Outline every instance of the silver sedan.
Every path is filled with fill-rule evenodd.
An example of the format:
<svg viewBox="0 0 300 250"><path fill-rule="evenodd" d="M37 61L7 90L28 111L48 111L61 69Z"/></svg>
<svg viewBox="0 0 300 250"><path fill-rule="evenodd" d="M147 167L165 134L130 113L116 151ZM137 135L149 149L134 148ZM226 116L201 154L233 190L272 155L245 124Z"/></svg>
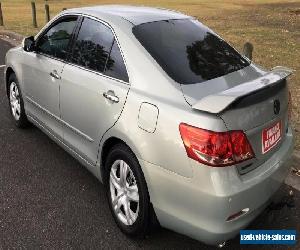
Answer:
<svg viewBox="0 0 300 250"><path fill-rule="evenodd" d="M117 224L124 233L131 236L144 236L155 223L209 244L221 244L236 235L240 229L246 227L266 206L288 173L291 153L293 149L293 136L289 120L290 101L287 78L292 71L284 67L276 67L271 70L263 69L238 52L213 31L192 17L171 10L126 6L99 6L64 11L51 20L36 36L26 38L21 46L11 49L6 56L5 82L12 115L17 127L23 128L32 122L77 159L105 185L110 209Z"/></svg>

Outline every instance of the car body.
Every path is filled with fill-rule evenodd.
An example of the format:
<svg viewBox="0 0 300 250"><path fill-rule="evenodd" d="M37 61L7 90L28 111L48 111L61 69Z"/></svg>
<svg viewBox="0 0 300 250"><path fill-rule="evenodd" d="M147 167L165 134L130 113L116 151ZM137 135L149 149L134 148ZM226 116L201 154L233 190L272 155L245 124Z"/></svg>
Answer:
<svg viewBox="0 0 300 250"><path fill-rule="evenodd" d="M123 143L131 150L139 163L156 217L162 226L209 244L218 244L232 238L262 212L287 175L293 146L293 135L288 116L288 88L286 79L291 72L287 68L277 67L270 71L256 65L236 51L211 30L191 17L170 10L127 6L101 6L66 10L49 22L34 38L36 50L25 51L23 45L7 52L5 78L8 96L10 96L9 77L15 73L22 93L26 115L29 121L34 123L77 159L100 180L105 183L105 157L116 143ZM217 138L217 144L202 145L200 137ZM225 152L232 152L225 160L220 155L220 147L226 144ZM185 47L181 47L187 40L192 32L196 40ZM63 32L55 27L63 22L68 22ZM55 41L49 39L56 31L61 37ZM265 139L274 131L279 133L277 137ZM204 148L213 151L212 155L200 151ZM100 46L90 46L100 40L104 43ZM220 55L231 63L215 59ZM52 49L53 41L61 44ZM180 47L180 51L174 54L174 48ZM241 149L229 149L239 144ZM91 56L101 54L97 60ZM247 152L238 156L237 151ZM66 36L69 40L66 46Z"/></svg>

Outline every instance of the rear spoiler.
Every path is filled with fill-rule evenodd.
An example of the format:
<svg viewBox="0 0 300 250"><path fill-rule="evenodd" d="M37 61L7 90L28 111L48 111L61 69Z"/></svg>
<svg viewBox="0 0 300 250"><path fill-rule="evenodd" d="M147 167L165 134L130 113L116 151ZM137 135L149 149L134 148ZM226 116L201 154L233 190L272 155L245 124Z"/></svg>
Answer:
<svg viewBox="0 0 300 250"><path fill-rule="evenodd" d="M198 101L192 105L192 108L210 113L217 114L224 110L230 105L242 97L246 96L252 93L265 88L271 86L276 83L292 74L293 70L280 66L275 67L268 73L263 76L251 81L238 85L237 86L218 93L207 96Z"/></svg>

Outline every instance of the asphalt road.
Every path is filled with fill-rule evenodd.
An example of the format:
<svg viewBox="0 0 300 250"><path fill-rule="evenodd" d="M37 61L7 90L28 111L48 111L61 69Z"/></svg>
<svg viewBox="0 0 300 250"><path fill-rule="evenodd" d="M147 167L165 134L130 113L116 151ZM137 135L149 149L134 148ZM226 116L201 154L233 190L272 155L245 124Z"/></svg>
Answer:
<svg viewBox="0 0 300 250"><path fill-rule="evenodd" d="M145 239L134 240L126 237L118 229L113 220L108 207L103 186L83 167L67 153L53 142L36 127L23 130L16 129L10 116L7 99L4 92L3 69L0 68L0 249L17 248L33 249L38 248L55 248L114 249L118 248L133 249L141 248L152 249L215 249L189 238L164 229L159 229ZM250 228L255 229L296 229L300 233L300 192L295 190L294 204L289 204L284 200L266 211L253 222ZM4 56L10 45L0 39L0 65L4 64ZM238 236L228 243L225 249L241 249ZM285 195L290 188L286 185L278 192L278 196ZM243 248L257 249L257 246L244 246ZM296 247L300 248L299 239ZM276 248L287 248L280 246L276 246Z"/></svg>

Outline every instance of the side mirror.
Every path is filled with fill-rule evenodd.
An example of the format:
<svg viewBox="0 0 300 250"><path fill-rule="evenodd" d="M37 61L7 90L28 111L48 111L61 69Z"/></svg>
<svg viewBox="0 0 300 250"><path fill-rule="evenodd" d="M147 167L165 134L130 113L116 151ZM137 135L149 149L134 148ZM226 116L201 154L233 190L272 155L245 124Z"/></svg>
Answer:
<svg viewBox="0 0 300 250"><path fill-rule="evenodd" d="M34 38L33 36L29 36L31 37L24 38L22 42L22 46L25 51L30 52L35 50L35 43Z"/></svg>

